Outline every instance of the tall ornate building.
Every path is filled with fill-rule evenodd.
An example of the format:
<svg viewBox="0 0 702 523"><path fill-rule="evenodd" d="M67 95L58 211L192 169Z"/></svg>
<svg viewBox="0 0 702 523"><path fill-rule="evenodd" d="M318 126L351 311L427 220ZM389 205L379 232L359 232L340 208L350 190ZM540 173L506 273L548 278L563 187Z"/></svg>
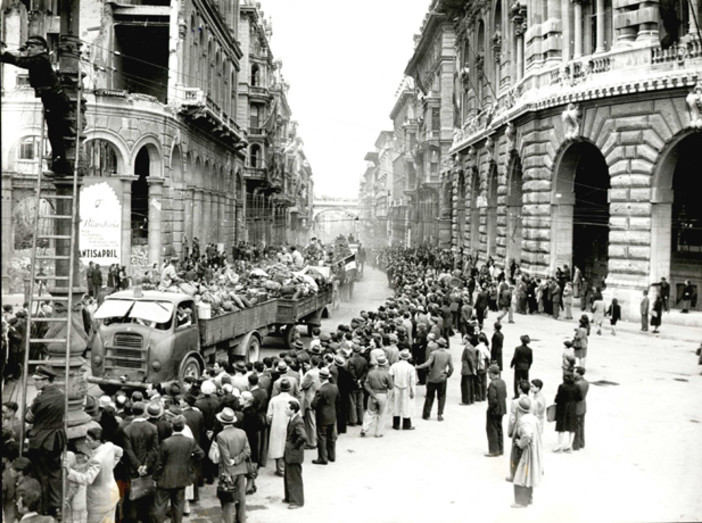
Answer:
<svg viewBox="0 0 702 523"><path fill-rule="evenodd" d="M592 286L606 281L608 293L619 298L625 314L636 318L640 292L664 276L671 282L673 304L686 279L702 290L702 207L695 201L699 184L698 152L702 146L702 46L695 20L700 20L701 1L677 2L678 20L665 20L669 32L679 31L679 41L663 49L658 36L663 27L657 3L645 1L601 0L458 1L440 0L431 6L453 21L456 33L455 69L457 125L451 150L452 246L459 250L508 265L513 260L530 274L547 275L566 265L579 267Z"/></svg>
<svg viewBox="0 0 702 523"><path fill-rule="evenodd" d="M414 182L407 193L411 215L409 219L412 229L411 244L450 245L450 194L443 191L442 176L442 166L448 157L451 145L454 120L453 97L455 40L454 25L450 19L433 4L424 20L420 33L416 36L413 54L405 70L405 74L413 78L418 93L415 101L416 129L415 142L410 151L413 157Z"/></svg>

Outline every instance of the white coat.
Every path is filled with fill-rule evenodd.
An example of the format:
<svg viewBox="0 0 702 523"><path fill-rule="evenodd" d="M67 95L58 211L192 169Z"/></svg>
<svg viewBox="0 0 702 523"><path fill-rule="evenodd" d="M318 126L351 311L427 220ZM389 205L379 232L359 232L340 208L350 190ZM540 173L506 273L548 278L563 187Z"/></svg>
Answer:
<svg viewBox="0 0 702 523"><path fill-rule="evenodd" d="M286 439L287 435L287 427L289 419L286 413L286 409L288 406L288 402L295 398L287 392L281 392L270 400L267 411L267 419L270 426L270 431L269 450L268 457L271 459L279 459L284 457Z"/></svg>
<svg viewBox="0 0 702 523"><path fill-rule="evenodd" d="M393 416L405 418L411 418L412 414L413 398L416 394L417 375L414 367L405 360L402 359L390 366L389 373L393 379L394 383L391 402L392 406Z"/></svg>

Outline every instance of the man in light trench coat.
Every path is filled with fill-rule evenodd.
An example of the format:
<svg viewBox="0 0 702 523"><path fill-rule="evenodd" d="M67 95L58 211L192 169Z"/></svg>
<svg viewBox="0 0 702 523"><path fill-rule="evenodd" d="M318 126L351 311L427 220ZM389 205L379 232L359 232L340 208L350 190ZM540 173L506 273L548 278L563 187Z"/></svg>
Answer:
<svg viewBox="0 0 702 523"><path fill-rule="evenodd" d="M411 420L413 401L416 393L417 375L414 367L409 362L411 355L409 349L404 349L399 354L400 360L396 362L390 367L389 372L394 381L394 386L391 400L393 407L393 429L400 430L400 420L402 417L402 429L407 430L414 430Z"/></svg>

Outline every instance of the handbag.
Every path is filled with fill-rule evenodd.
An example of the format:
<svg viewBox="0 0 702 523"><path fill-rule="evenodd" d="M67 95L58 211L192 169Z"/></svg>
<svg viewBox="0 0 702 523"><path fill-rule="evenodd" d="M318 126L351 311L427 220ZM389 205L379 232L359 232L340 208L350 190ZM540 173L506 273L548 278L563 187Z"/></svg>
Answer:
<svg viewBox="0 0 702 523"><path fill-rule="evenodd" d="M213 440L210 447L208 454L208 458L215 464L219 464L220 460L220 451L219 446L216 440Z"/></svg>
<svg viewBox="0 0 702 523"><path fill-rule="evenodd" d="M129 498L132 501L141 499L148 496L154 495L156 492L156 483L151 475L147 475L143 476L140 476L131 480L131 484Z"/></svg>
<svg viewBox="0 0 702 523"><path fill-rule="evenodd" d="M546 408L546 417L548 422L554 422L556 419L556 404L552 404Z"/></svg>
<svg viewBox="0 0 702 523"><path fill-rule="evenodd" d="M258 467L257 463L255 463L249 458L247 458L246 461L247 472L246 475L247 479L255 479L258 475Z"/></svg>
<svg viewBox="0 0 702 523"><path fill-rule="evenodd" d="M238 492L238 487L232 478L227 474L221 474L218 479L216 494L217 498L223 503L232 503L236 500Z"/></svg>

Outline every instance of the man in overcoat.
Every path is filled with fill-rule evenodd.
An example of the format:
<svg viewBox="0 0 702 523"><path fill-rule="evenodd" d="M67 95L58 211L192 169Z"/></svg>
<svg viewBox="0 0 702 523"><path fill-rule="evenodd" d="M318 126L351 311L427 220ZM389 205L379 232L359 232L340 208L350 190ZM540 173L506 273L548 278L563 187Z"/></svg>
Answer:
<svg viewBox="0 0 702 523"><path fill-rule="evenodd" d="M586 398L589 388L589 383L584 377L585 371L584 367L578 366L575 370L575 384L578 389L580 389L581 396L581 400L576 403L576 429L573 444L573 450L576 451L585 447L585 440L584 431L585 424L584 420L587 409Z"/></svg>
<svg viewBox="0 0 702 523"><path fill-rule="evenodd" d="M326 465L329 461L334 462L336 458L336 454L335 450L337 435L337 414L336 405L339 400L339 391L337 386L330 382L331 373L328 368L324 367L319 370L319 376L321 384L316 393L311 405L316 414L318 458L312 462L319 465Z"/></svg>
<svg viewBox="0 0 702 523"><path fill-rule="evenodd" d="M528 345L530 342L530 338L527 334L520 337L521 345L515 348L514 354L510 364L510 367L514 368L514 396L518 397L518 383L522 380L529 381L529 371L533 361L533 351Z"/></svg>
<svg viewBox="0 0 702 523"><path fill-rule="evenodd" d="M408 349L404 349L399 354L400 360L391 365L389 373L393 380L394 386L392 390L393 416L393 429L400 430L400 421L402 418L402 429L407 430L413 430L411 419L413 402L416 392L417 378L415 368L408 362L412 355Z"/></svg>
<svg viewBox="0 0 702 523"><path fill-rule="evenodd" d="M488 401L486 428L489 449L485 457L495 457L504 454L504 438L502 420L506 412L506 386L504 381L500 377L499 367L496 365L491 365L488 370L490 382L487 393Z"/></svg>

